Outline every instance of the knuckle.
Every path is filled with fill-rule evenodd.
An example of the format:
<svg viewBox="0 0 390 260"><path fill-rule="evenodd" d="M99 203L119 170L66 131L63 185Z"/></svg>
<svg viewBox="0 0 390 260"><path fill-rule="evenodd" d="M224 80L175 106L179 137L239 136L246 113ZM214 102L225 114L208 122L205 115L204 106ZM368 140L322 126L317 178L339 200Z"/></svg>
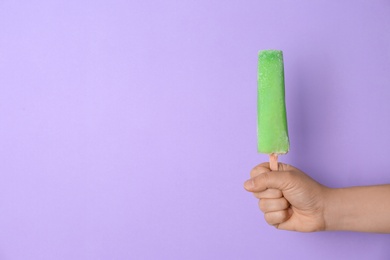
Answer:
<svg viewBox="0 0 390 260"><path fill-rule="evenodd" d="M256 187L257 191L260 192L264 191L263 184L263 178L262 176L263 174L256 176L252 178L252 179L254 183L254 187Z"/></svg>
<svg viewBox="0 0 390 260"><path fill-rule="evenodd" d="M250 171L250 175L252 178L262 174L271 171L266 167L263 165L265 164L260 164L256 166Z"/></svg>
<svg viewBox="0 0 390 260"><path fill-rule="evenodd" d="M264 214L264 218L267 223L271 225L276 226L278 229L279 224L280 224L288 220L288 215L285 210L284 211L270 212Z"/></svg>
<svg viewBox="0 0 390 260"><path fill-rule="evenodd" d="M252 193L254 197L260 199L260 197L259 193L253 192L255 193Z"/></svg>
<svg viewBox="0 0 390 260"><path fill-rule="evenodd" d="M270 177L269 173L265 173L261 175L261 180L265 185L266 187L270 186L268 185Z"/></svg>
<svg viewBox="0 0 390 260"><path fill-rule="evenodd" d="M276 216L279 216L281 212L281 211L285 210L289 208L290 204L285 198L274 199L270 199L262 198L261 200L260 198L258 205L261 211L266 212L274 212Z"/></svg>
<svg viewBox="0 0 390 260"><path fill-rule="evenodd" d="M275 222L274 214L270 213L265 213L264 216L265 221L269 224L272 225L273 225L277 222Z"/></svg>
<svg viewBox="0 0 390 260"><path fill-rule="evenodd" d="M259 200L259 201L258 205L260 209L262 212L266 212L267 208L266 205L266 201L263 199Z"/></svg>
<svg viewBox="0 0 390 260"><path fill-rule="evenodd" d="M256 173L256 168L253 168L250 172L250 177L252 178L256 176L256 175L255 171Z"/></svg>
<svg viewBox="0 0 390 260"><path fill-rule="evenodd" d="M250 171L250 175L252 179L253 178L261 174L261 170L260 168L262 167L258 166L256 166Z"/></svg>
<svg viewBox="0 0 390 260"><path fill-rule="evenodd" d="M279 213L280 223L284 222L288 220L288 214L286 210L281 211Z"/></svg>

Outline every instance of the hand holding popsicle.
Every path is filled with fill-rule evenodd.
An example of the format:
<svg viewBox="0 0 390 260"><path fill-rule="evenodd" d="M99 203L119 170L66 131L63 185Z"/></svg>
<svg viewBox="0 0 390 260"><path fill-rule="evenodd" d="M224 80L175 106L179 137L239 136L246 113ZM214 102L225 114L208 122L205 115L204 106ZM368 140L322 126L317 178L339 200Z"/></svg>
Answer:
<svg viewBox="0 0 390 260"><path fill-rule="evenodd" d="M296 168L286 164L278 163L278 155L288 153L289 147L285 101L283 55L279 50L267 50L259 52L258 69L258 116L257 120L258 152L269 154L270 162L258 165L251 172L251 179L244 183L244 187L259 199L259 207L264 213L264 217L269 224L281 229L305 232L325 230L341 230L386 233L390 233L390 185L367 186L338 189L331 189L320 184Z"/></svg>
<svg viewBox="0 0 390 260"><path fill-rule="evenodd" d="M324 187L309 178L298 170L288 165L280 164L278 170L278 155L287 153L289 150L289 141L287 123L285 99L284 72L283 52L278 50L264 50L259 52L258 59L258 80L257 115L258 152L269 154L269 164L262 164L255 168L251 173L252 179L246 183L246 188L250 191L255 192L255 196L260 199L259 206L265 215L266 221L270 224L282 229L302 231L314 231L324 229L324 223L321 200L307 199L308 198L322 198L318 193L326 191ZM283 183L293 171L301 178L295 178Z"/></svg>
<svg viewBox="0 0 390 260"><path fill-rule="evenodd" d="M256 198L260 199L259 206L263 212L266 220L269 224L281 229L306 232L325 230L324 207L324 197L327 192L327 188L318 183L294 167L279 163L279 171L271 171L268 163L264 163L255 167L251 172L251 179L245 183L245 188L249 191L253 192Z"/></svg>
<svg viewBox="0 0 390 260"><path fill-rule="evenodd" d="M259 206L262 211L267 222L279 229L304 232L322 231L329 230L339 230L365 232L390 233L390 185L362 186L358 187L338 188L329 188L320 184L298 169L289 165L279 163L279 172L272 171L269 167L269 163L264 163L255 167L251 172L251 179L244 183L244 188L253 193L256 198L260 199Z"/></svg>

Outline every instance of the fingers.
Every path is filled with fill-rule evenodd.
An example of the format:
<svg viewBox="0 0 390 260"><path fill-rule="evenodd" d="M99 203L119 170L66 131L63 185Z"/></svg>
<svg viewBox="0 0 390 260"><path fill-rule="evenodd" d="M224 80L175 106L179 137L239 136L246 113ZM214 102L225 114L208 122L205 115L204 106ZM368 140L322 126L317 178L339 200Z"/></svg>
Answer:
<svg viewBox="0 0 390 260"><path fill-rule="evenodd" d="M305 174L299 170L287 164L279 163L278 166L278 171L271 171L269 167L269 163L262 163L254 168L250 173L251 179L250 179L244 183L244 188L248 191L252 192L256 198L260 199L259 203L259 207L264 214L264 217L267 223L281 229L291 229L293 210L289 202L284 196L291 195L291 191L298 185L301 185L307 178Z"/></svg>
<svg viewBox="0 0 390 260"><path fill-rule="evenodd" d="M277 199L283 197L283 194L281 190L275 189L268 189L262 192L254 192L253 194L256 198L261 199Z"/></svg>
<svg viewBox="0 0 390 260"><path fill-rule="evenodd" d="M277 226L282 223L287 221L290 217L291 216L291 212L289 208L290 204L288 202L285 198L280 198L278 199L263 199L259 201L259 205L260 209L264 212L264 217L267 223L271 225Z"/></svg>
<svg viewBox="0 0 390 260"><path fill-rule="evenodd" d="M257 196L265 196L259 200L259 206L260 210L264 213L264 217L268 224L276 226L288 220L291 215L289 210L290 208L290 203L284 198L279 190L269 189L261 193ZM269 198L264 198L268 196L270 197L275 196L279 196L281 197Z"/></svg>
<svg viewBox="0 0 390 260"><path fill-rule="evenodd" d="M288 201L283 197L282 198L274 199L261 199L259 202L259 209L265 213L274 212L283 210L288 209L290 205Z"/></svg>
<svg viewBox="0 0 390 260"><path fill-rule="evenodd" d="M287 209L285 210L265 213L264 216L265 219L268 224L271 225L278 227L279 225L280 224L286 222L290 217L291 216L289 210Z"/></svg>

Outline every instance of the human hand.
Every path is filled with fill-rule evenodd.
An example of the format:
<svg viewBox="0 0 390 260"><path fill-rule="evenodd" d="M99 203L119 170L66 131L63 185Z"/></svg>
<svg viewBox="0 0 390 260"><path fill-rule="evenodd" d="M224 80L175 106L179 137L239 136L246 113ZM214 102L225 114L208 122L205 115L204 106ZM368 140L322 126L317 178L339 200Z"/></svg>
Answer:
<svg viewBox="0 0 390 260"><path fill-rule="evenodd" d="M262 163L254 168L251 172L251 179L245 182L244 186L247 191L253 192L254 196L259 199L259 206L268 224L272 225L279 229L305 232L309 232L325 230L325 222L324 211L326 199L325 198L330 189L320 184L298 169L286 164L279 163L279 171L271 171L269 167L269 163Z"/></svg>

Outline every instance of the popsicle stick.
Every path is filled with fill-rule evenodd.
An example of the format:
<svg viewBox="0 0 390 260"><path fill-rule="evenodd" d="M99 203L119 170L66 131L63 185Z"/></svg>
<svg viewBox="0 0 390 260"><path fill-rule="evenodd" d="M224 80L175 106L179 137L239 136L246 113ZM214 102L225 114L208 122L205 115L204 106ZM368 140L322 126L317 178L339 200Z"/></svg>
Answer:
<svg viewBox="0 0 390 260"><path fill-rule="evenodd" d="M273 171L278 171L278 155L274 153L273 153L269 155L270 169Z"/></svg>

